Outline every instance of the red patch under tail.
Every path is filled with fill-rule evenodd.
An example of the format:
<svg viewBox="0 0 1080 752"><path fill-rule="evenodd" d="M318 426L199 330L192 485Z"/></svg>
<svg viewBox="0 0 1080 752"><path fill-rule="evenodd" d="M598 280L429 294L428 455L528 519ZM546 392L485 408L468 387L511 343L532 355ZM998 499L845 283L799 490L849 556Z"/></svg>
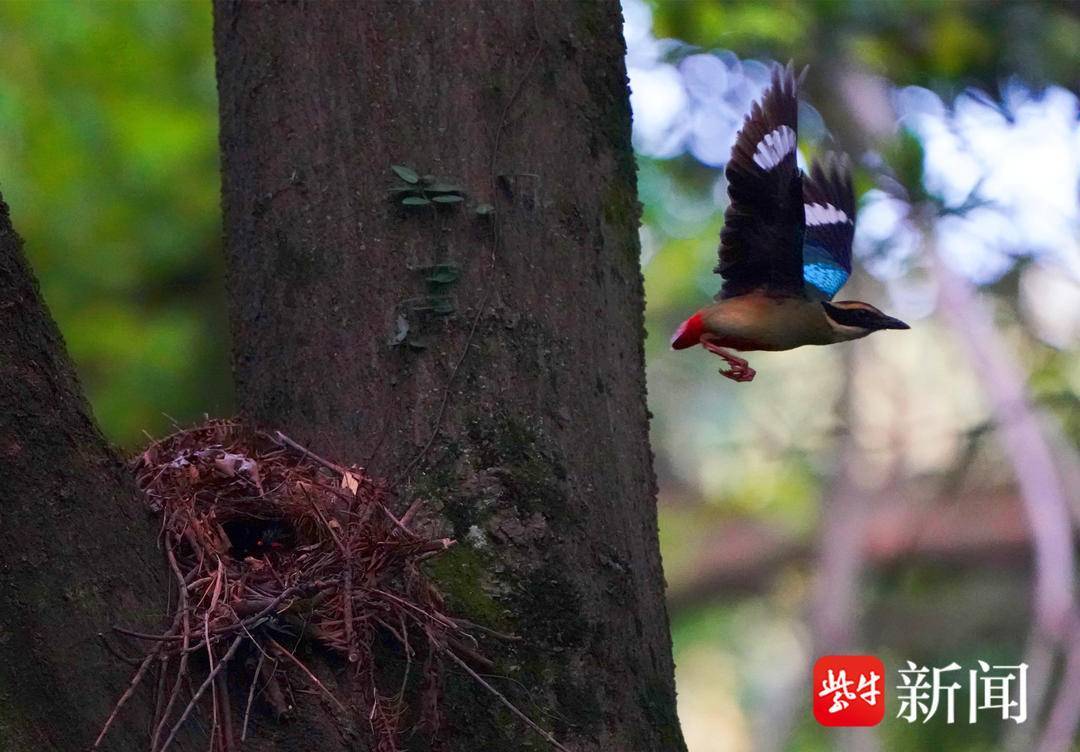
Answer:
<svg viewBox="0 0 1080 752"><path fill-rule="evenodd" d="M671 347L676 350L688 348L699 344L704 329L701 315L696 313L680 325L671 339Z"/></svg>

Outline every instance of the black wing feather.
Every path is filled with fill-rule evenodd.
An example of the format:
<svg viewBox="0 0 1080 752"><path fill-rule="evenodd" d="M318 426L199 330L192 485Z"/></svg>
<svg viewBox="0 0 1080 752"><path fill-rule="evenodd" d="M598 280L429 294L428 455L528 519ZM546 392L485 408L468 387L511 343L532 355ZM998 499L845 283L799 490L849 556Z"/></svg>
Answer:
<svg viewBox="0 0 1080 752"><path fill-rule="evenodd" d="M714 270L725 278L719 297L726 299L762 289L773 294L800 296L803 292L803 242L804 222L802 176L796 161L797 117L797 81L791 64L774 69L771 85L759 103L755 103L739 133L726 169L730 202L720 240L719 263Z"/></svg>

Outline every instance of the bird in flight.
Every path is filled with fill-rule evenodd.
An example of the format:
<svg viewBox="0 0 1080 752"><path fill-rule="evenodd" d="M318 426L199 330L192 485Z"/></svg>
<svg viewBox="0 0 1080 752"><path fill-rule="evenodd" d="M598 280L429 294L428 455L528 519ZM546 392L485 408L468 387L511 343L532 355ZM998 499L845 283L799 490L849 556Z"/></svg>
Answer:
<svg viewBox="0 0 1080 752"><path fill-rule="evenodd" d="M907 324L862 301L832 301L851 273L851 253L856 211L850 164L846 156L827 152L813 164L809 175L803 173L796 162L798 83L792 65L774 68L771 84L760 102L756 102L738 134L726 170L730 200L720 238L719 262L714 271L724 279L715 303L699 310L681 324L671 341L673 349L685 349L699 344L729 364L720 374L738 382L751 381L757 373L735 351L783 351L806 345L823 345L861 338L882 329L909 329Z"/></svg>

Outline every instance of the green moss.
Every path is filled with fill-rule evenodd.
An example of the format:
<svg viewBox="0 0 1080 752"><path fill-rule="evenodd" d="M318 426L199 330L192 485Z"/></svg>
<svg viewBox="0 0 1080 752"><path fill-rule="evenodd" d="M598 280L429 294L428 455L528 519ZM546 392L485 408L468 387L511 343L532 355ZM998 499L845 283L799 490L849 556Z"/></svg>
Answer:
<svg viewBox="0 0 1080 752"><path fill-rule="evenodd" d="M526 750L545 748L546 743L528 729L485 689L461 674L447 676L444 686L443 705L447 710L450 734L453 739L452 749L457 750L519 749ZM512 686L503 688L523 706L527 706L527 697L524 701L515 695Z"/></svg>
<svg viewBox="0 0 1080 752"><path fill-rule="evenodd" d="M14 716L14 708L9 702L4 702L0 714L0 745L10 752L20 752L31 749L25 745L25 739L21 734L17 725L17 720Z"/></svg>
<svg viewBox="0 0 1080 752"><path fill-rule="evenodd" d="M641 205L637 198L635 186L635 181L627 182L620 180L614 180L609 184L602 197L602 205L604 222L617 232L626 231L636 231L640 223L641 211ZM636 263L640 252L639 245L636 235L630 241L619 245L628 248Z"/></svg>
<svg viewBox="0 0 1080 752"><path fill-rule="evenodd" d="M413 497L423 499L436 510L441 512L452 524L455 538L463 538L470 525L476 523L471 514L471 509L460 492L461 481L457 467L461 454L461 449L456 443L450 442L443 446L439 454L439 460L416 478L411 485L410 492Z"/></svg>
<svg viewBox="0 0 1080 752"><path fill-rule="evenodd" d="M433 560L428 566L430 575L445 598L450 613L496 630L510 630L511 626L508 613L496 600L492 594L495 590L489 557L471 546L459 544Z"/></svg>
<svg viewBox="0 0 1080 752"><path fill-rule="evenodd" d="M570 505L563 484L567 476L566 469L555 451L545 446L542 431L522 419L506 414L473 419L469 424L469 436L475 447L481 467L496 474L505 490L504 500L516 507L520 515L539 513L555 524L579 522L580 511Z"/></svg>
<svg viewBox="0 0 1080 752"><path fill-rule="evenodd" d="M556 706L563 715L568 717L576 733L586 734L599 730L604 720L604 705L598 685L586 677L567 671L553 681L553 689L556 699ZM561 724L556 729L557 734L562 734L571 724Z"/></svg>
<svg viewBox="0 0 1080 752"><path fill-rule="evenodd" d="M542 647L547 651L581 647L587 640L591 628L583 616L581 598L574 585L565 575L562 569L552 564L546 564L525 576L515 589L514 612L518 614L523 632L528 634L530 643Z"/></svg>
<svg viewBox="0 0 1080 752"><path fill-rule="evenodd" d="M637 199L636 163L631 142L631 115L629 106L628 85L624 62L625 48L621 35L614 39L608 32L613 22L617 22L618 9L604 2L582 2L577 5L578 21L591 40L603 46L596 54L613 58L611 64L595 64L583 70L584 82L589 91L590 150L595 157L607 152L614 159L616 169L603 193L602 206L604 220L611 231L627 233L625 239L619 238L614 242L621 248L627 248L636 265L639 253L637 230L640 219L640 205Z"/></svg>
<svg viewBox="0 0 1080 752"><path fill-rule="evenodd" d="M530 687L527 699L512 693L514 701L559 709L551 717L556 735L589 733L603 724L603 703L599 688L563 669L554 655L583 653L586 647L600 638L595 627L584 615L585 597L562 565L548 560L536 538L501 544L488 537L506 519L525 521L539 513L544 518L548 535L559 537L580 533L580 511L572 507L566 487L567 471L557 448L546 436L541 420L504 413L471 415L465 422L466 432L414 485L414 492L440 504L442 514L452 523L459 544L430 562L427 569L446 600L450 612L494 629L520 635L522 641L485 643L484 654L498 662L499 672ZM447 681L447 702L458 709L475 708L481 721L471 727L498 729L519 748L544 748L543 740L520 732L520 723L467 682ZM482 738L490 744L490 732Z"/></svg>
<svg viewBox="0 0 1080 752"><path fill-rule="evenodd" d="M80 583L64 588L63 593L63 598L74 606L80 609L89 609L101 606L102 600L100 589L95 585L87 583Z"/></svg>
<svg viewBox="0 0 1080 752"><path fill-rule="evenodd" d="M626 50L622 35L615 36L609 33L610 26L621 21L618 7L606 2L590 2L577 3L578 21L595 49L594 54L614 58L613 64L601 63L589 66L582 71L584 82L590 93L588 103L597 110L590 113L596 143L594 149L602 148L612 150L617 163L618 177L628 182L633 181L636 174L636 164L631 143L631 115L629 106L628 83L624 60Z"/></svg>

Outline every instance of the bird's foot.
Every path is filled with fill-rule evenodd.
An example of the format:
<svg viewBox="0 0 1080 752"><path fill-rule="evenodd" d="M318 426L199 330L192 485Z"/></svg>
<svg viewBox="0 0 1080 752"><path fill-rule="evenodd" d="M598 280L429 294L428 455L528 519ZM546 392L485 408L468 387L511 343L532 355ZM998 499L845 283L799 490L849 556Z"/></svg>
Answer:
<svg viewBox="0 0 1080 752"><path fill-rule="evenodd" d="M726 370L722 369L718 372L722 375L737 382L748 382L753 380L756 375L756 371L748 365L745 360L740 363L731 362L731 368Z"/></svg>
<svg viewBox="0 0 1080 752"><path fill-rule="evenodd" d="M707 339L702 339L702 345L709 351L725 360L731 367L726 370L721 369L718 373L737 382L748 382L754 379L756 372L745 359L739 357Z"/></svg>

